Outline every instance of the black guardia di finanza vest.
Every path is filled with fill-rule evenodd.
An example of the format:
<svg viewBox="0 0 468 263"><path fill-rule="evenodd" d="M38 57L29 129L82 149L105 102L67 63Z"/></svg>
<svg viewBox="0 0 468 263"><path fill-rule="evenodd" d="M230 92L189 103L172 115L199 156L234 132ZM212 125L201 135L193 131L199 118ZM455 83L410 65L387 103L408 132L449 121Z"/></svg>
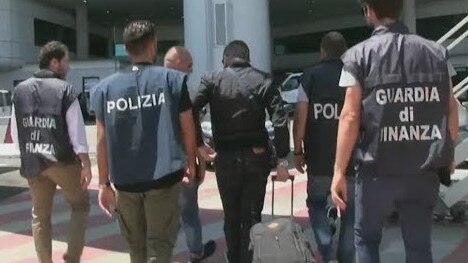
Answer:
<svg viewBox="0 0 468 263"><path fill-rule="evenodd" d="M41 70L31 78L21 83L14 89L13 100L18 130L18 137L21 156L21 176L28 178L32 178L38 176L44 170L57 163L65 164L78 162L78 158L73 151L73 147L70 142L65 116L70 106L76 99L78 95L69 83L61 79L52 72L48 70Z"/></svg>
<svg viewBox="0 0 468 263"><path fill-rule="evenodd" d="M354 75L362 86L361 137L357 147L356 159L363 168L368 168L380 175L419 174L430 172L436 172L439 168L449 166L453 159L453 144L449 135L448 122L450 91L446 49L436 43L409 33L408 27L399 22L386 26L379 26L374 32L372 37L349 50L343 57L344 69Z"/></svg>

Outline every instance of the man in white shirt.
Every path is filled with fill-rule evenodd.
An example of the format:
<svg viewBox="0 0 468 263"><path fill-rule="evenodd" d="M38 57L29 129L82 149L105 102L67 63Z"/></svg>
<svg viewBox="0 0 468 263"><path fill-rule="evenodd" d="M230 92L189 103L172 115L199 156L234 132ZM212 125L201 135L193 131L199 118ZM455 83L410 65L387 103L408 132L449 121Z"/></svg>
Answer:
<svg viewBox="0 0 468 263"><path fill-rule="evenodd" d="M63 257L64 261L72 263L80 262L80 258L84 247L86 223L89 211L89 197L87 188L91 180L91 166L89 158L84 122L75 90L64 79L69 69L69 55L68 48L60 42L53 41L46 44L40 51L40 70L31 78L21 83L14 89L11 128L13 140L19 147L21 155L21 175L27 179L33 203L32 216L32 226L38 261L42 263L52 263L52 255L51 218L53 203L53 198L58 184L62 190L64 195L72 210L68 231L68 248Z"/></svg>

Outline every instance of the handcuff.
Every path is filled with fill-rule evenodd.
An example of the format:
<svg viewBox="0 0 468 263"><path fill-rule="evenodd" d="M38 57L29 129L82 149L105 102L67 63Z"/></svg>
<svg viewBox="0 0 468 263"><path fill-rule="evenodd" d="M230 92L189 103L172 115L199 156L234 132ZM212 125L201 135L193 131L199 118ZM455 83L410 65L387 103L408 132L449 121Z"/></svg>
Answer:
<svg viewBox="0 0 468 263"><path fill-rule="evenodd" d="M99 186L98 186L100 190L106 189L107 188L111 186L111 184L109 181L104 184L99 184Z"/></svg>

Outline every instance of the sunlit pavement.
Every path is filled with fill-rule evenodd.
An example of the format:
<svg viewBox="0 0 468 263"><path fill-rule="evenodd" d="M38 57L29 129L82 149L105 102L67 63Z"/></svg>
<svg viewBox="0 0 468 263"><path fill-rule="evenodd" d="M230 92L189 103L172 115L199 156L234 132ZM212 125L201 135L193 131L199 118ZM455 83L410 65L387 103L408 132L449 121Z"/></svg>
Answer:
<svg viewBox="0 0 468 263"><path fill-rule="evenodd" d="M30 219L31 201L28 191L0 201L0 254L1 262L36 262L33 240L31 236ZM108 219L100 210L97 204L97 181L95 177L91 189L91 199L92 203L88 226L86 247L83 254L82 262L129 262L126 250L126 244L120 235L115 219ZM223 214L214 174L209 172L199 194L200 214L203 226L204 240L214 239L218 244L218 249L215 255L204 262L224 262L225 243L222 229L223 225ZM463 263L468 262L468 225L450 223L446 222L435 224L433 233L434 255L436 262L451 263ZM66 226L69 216L69 209L62 195L56 194L53 216L54 241L53 246L54 262L61 262L61 256L66 247ZM382 245L382 262L387 263L404 262L404 254L399 227L393 225L386 228ZM306 177L298 174L295 184L295 200L294 213L296 220L306 228L310 237L312 237L309 227L307 211L305 206L306 192ZM276 183L276 212L280 215L288 215L290 207L290 183ZM181 231L174 252L174 262L186 262L188 253L185 243L185 236ZM265 200L264 219L269 221L271 208L271 184L269 183L268 190ZM19 176L17 171L10 172L10 176ZM0 183L5 178L0 174Z"/></svg>

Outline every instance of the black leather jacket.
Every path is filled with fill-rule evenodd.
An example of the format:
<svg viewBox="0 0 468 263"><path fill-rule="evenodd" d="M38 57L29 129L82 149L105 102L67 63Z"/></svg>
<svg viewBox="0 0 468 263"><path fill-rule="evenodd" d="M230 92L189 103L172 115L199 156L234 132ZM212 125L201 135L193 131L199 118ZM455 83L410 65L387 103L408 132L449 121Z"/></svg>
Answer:
<svg viewBox="0 0 468 263"><path fill-rule="evenodd" d="M284 108L284 103L277 87L272 86L272 78L267 74L252 67L248 62L237 61L229 67L206 74L202 79L193 103L193 110L197 129L200 130L199 112L205 105L210 104L211 118L214 144L217 150L232 150L258 146L267 148L269 139L265 125L266 110L273 124L275 132L274 144L278 158L284 158L290 151L289 142L288 113ZM197 138L199 146L203 143L200 131Z"/></svg>

